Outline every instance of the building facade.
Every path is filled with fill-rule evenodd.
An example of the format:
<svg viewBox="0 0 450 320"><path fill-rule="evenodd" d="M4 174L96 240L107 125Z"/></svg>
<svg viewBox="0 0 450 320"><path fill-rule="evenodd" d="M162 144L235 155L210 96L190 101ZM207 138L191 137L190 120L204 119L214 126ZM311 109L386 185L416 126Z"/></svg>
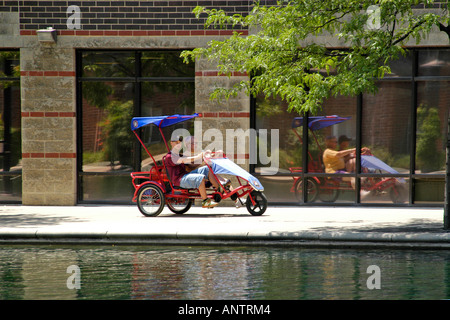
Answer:
<svg viewBox="0 0 450 320"><path fill-rule="evenodd" d="M196 19L191 10L198 5L219 8L231 13L248 13L254 1L0 1L0 112L2 116L0 131L0 202L30 205L74 205L78 203L130 203L132 195L130 171L148 170L150 164L130 130L130 117L201 112L202 117L184 128L203 135L204 141L212 140L204 134L210 129L217 129L225 136L232 129L235 135L253 129L257 132L268 132L268 139L247 139L244 146L236 144L226 153L261 179L269 202L296 204L332 204L442 205L444 198L445 150L450 101L450 48L448 35L437 30L418 46L411 45L409 55L392 64L392 73L379 82L379 92L375 95L333 98L324 103L321 115L339 115L349 120L315 132L292 126L295 115L287 112L287 106L280 101L248 97L244 93L227 101L210 101L209 94L217 86L229 87L249 76L238 72L229 77L218 75L217 67L204 60L185 65L179 57L182 50L205 46L212 40L225 38L234 31L231 27L224 30L204 29L204 19ZM320 160L325 136L349 136L351 146L368 146L374 155L394 169L396 173L358 168L355 174L356 189L314 167L316 159ZM271 133L276 133L280 144L271 156L278 155L276 172L267 171L268 162L258 156L256 164L250 161L255 155L251 152L270 149ZM161 137L149 128L139 134L158 156L164 153ZM401 197L393 195L391 183L401 184ZM370 189L367 195L359 192L370 181ZM236 29L245 36L248 30ZM55 28L54 37L47 27ZM302 144L303 140L309 142L306 149Z"/></svg>

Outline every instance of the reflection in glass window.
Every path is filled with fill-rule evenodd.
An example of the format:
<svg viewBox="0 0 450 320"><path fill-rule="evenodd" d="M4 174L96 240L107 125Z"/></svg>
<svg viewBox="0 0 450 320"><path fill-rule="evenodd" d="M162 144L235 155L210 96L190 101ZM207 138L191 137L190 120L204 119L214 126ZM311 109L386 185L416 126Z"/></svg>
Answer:
<svg viewBox="0 0 450 320"><path fill-rule="evenodd" d="M193 82L143 82L141 92L141 116L155 116L177 114L193 114L195 111L194 99L195 93L195 86ZM156 126L152 125L141 128L141 138L154 157L155 161L160 161L167 152L167 149L159 130ZM180 128L185 128L192 136L194 133L194 121L187 121L177 125L172 126L163 129L164 138L168 141L173 131ZM141 154L142 160L140 170L147 171L153 163L144 148L141 148Z"/></svg>
<svg viewBox="0 0 450 320"><path fill-rule="evenodd" d="M104 82L85 82L82 89L83 97L83 171L88 172L131 171L133 162L133 137L130 131L130 125L133 114L133 98L134 84L130 83Z"/></svg>
<svg viewBox="0 0 450 320"><path fill-rule="evenodd" d="M132 51L87 51L82 53L82 77L135 77L135 53Z"/></svg>
<svg viewBox="0 0 450 320"><path fill-rule="evenodd" d="M129 172L134 171L149 170L152 162L143 148L139 149L137 140L130 128L131 119L135 116L154 116L170 114L194 114L194 87L195 73L193 64L186 65L179 56L181 51L131 51L82 51L80 55L81 73L79 77L82 98L81 102L82 128L81 138L82 144L82 169L79 176L80 191L79 198L84 201L111 201L130 202L134 191L130 182ZM157 128L149 126L137 131L141 138L150 149L157 162L167 151ZM193 121L182 125L193 134ZM170 138L171 128L170 132L164 132L166 139Z"/></svg>
<svg viewBox="0 0 450 320"><path fill-rule="evenodd" d="M447 131L447 120L450 114L450 82L447 77L450 73L450 51L441 49L412 51L392 62L390 74L383 80L377 83L378 90L377 94L363 94L360 98L340 97L329 99L322 104L320 114L310 116L326 116L335 115L349 118L348 120L317 130L308 130L308 159L301 159L302 152L303 128L297 125L297 132L292 135L291 120L299 115L287 113L285 104L275 100L256 99L256 129L276 128L280 130L280 174L273 176L259 176L265 187L269 201L278 202L304 201L303 190L307 191L306 201L319 203L350 202L356 201L353 183L360 182L360 203L379 203L398 204L419 203L442 203L444 199L445 155ZM334 141L327 148L338 151L339 137L350 139L344 148L354 148L358 144L371 151L361 157L361 173L348 174L349 170L326 170L322 155L329 142ZM262 165L257 164L255 174L260 174ZM415 60L418 65L417 74L413 74ZM361 128L361 142L357 134L357 127ZM360 107L361 113L360 119L357 119L357 111ZM415 169L411 171L411 160L414 160ZM304 165L308 165L308 173L303 172ZM412 119L417 121L412 125ZM369 160L376 161L376 165Z"/></svg>
<svg viewBox="0 0 450 320"><path fill-rule="evenodd" d="M7 77L5 78L19 77L20 75L20 58L19 51L0 51L0 78L2 78Z"/></svg>
<svg viewBox="0 0 450 320"><path fill-rule="evenodd" d="M21 113L20 82L17 78L20 76L19 61L19 51L0 51L0 195L1 193L0 202L20 202L22 182L21 175L22 168L21 161L22 156L21 151Z"/></svg>
<svg viewBox="0 0 450 320"><path fill-rule="evenodd" d="M410 166L411 134L411 104L412 94L410 82L378 82L379 92L374 95L363 95L362 137L362 145L370 150L371 153L381 161L388 166L387 169L369 168L362 173L375 174L381 174L385 173L392 174L409 174ZM373 202L404 203L409 201L408 192L409 188L405 179L376 177L380 181L376 181L371 178L362 178L361 183L362 187L366 179L376 182L377 188L366 188L367 193L361 199L362 202Z"/></svg>
<svg viewBox="0 0 450 320"><path fill-rule="evenodd" d="M415 202L419 203L426 202L437 202L443 203L445 182L444 176L445 172L447 129L447 120L449 116L450 106L450 81L428 81L426 82L419 82L417 86L417 112L416 135L415 174L441 174L442 178L420 176L415 181Z"/></svg>
<svg viewBox="0 0 450 320"><path fill-rule="evenodd" d="M418 59L419 63L418 68L418 76L434 76L432 77L441 76L450 76L450 51L446 50L422 50L418 52Z"/></svg>
<svg viewBox="0 0 450 320"><path fill-rule="evenodd" d="M364 95L363 100L362 135L362 145L370 149L373 154L400 173L409 173L410 160L411 132L410 116L411 114L411 84L408 82L378 82L379 92L374 95Z"/></svg>
<svg viewBox="0 0 450 320"><path fill-rule="evenodd" d="M288 173L292 171L301 169L302 159L302 148L301 137L302 133L301 129L292 126L294 119L298 114L287 112L287 107L285 103L277 99L265 99L261 96L257 98L256 120L257 138L257 155L262 154L270 158L272 152L278 152L279 164L278 173ZM255 166L255 172L259 173L264 172L264 168L268 167L272 164L259 156L257 158L258 163ZM280 138L278 143L279 149L271 145L271 136L272 130L276 130ZM267 134L267 137L257 134L264 130Z"/></svg>
<svg viewBox="0 0 450 320"><path fill-rule="evenodd" d="M376 203L399 204L404 204L409 202L409 179L397 177L385 177L381 175L387 171L379 170L375 170L376 176L362 177L361 180L361 203Z"/></svg>
<svg viewBox="0 0 450 320"><path fill-rule="evenodd" d="M442 176L442 178L421 176L415 179L414 197L415 203L443 203L445 194L445 180Z"/></svg>
<svg viewBox="0 0 450 320"><path fill-rule="evenodd" d="M418 100L417 114L416 137L416 173L445 173L445 153L447 129L447 122L442 120L448 118L450 105L450 81L431 81L427 82L418 82Z"/></svg>
<svg viewBox="0 0 450 320"><path fill-rule="evenodd" d="M130 198L134 191L134 189L130 181L129 175L119 176L121 175L101 175L98 174L94 175L85 175L81 177L80 182L83 192L83 200L99 202L129 202Z"/></svg>
<svg viewBox="0 0 450 320"><path fill-rule="evenodd" d="M356 99L342 97L329 99L325 102L319 115L309 117L310 123L321 124L312 126L308 130L308 143L307 164L309 177L305 186L301 178L304 164L302 160L304 144L303 129L303 116L287 112L286 104L275 99L266 99L259 97L256 102L256 130L279 130L279 150L273 150L266 146L270 139L258 139L257 143L258 147L273 152L278 152L279 158L279 166L278 173L292 175L283 177L261 176L270 201L278 201L282 198L300 202L304 202L303 191L305 187L307 193L306 201L310 202L321 201L325 202L346 201L354 201L354 187L349 180L338 177L327 178L322 176L316 177L312 174L316 172L323 174L325 170L323 158L324 151L328 148L325 141L333 135L336 144L333 148L338 151L342 148L351 148L355 141L356 135ZM260 162L255 166L255 173L263 173L264 164ZM334 121L334 116L341 117L341 121ZM339 138L344 140L340 146L337 142ZM333 116L333 122L328 116ZM343 158L344 165L342 169L345 169L345 163Z"/></svg>
<svg viewBox="0 0 450 320"><path fill-rule="evenodd" d="M143 51L141 57L141 77L191 77L195 71L195 64L191 63L190 64L180 63L180 51Z"/></svg>
<svg viewBox="0 0 450 320"><path fill-rule="evenodd" d="M279 99L265 99L263 95L256 98L256 123L255 127L257 134L257 152L257 162L254 169L256 174L265 174L259 178L264 187L268 192L271 201L278 202L303 202L302 189L302 182L299 176L279 176L271 174L266 174L268 169L272 164L265 159L261 159L260 154L262 154L269 159L274 153L278 153L278 174L287 174L292 173L300 175L302 171L302 155L303 141L302 128L296 125L295 118L300 116L298 114L287 112L287 105ZM279 139L277 148L271 145L272 139L271 134L273 130L277 131ZM266 132L267 136L259 134L261 132Z"/></svg>
<svg viewBox="0 0 450 320"><path fill-rule="evenodd" d="M356 139L356 106L357 100L353 97L341 97L330 98L324 102L320 116L326 116L320 120L324 123L318 129L312 128L309 131L310 148L312 153L317 153L320 157L322 164L321 172L333 174L325 177L315 177L315 182L318 186L317 201L328 202L346 202L355 200L355 180L354 176L356 168L355 161L356 154L354 151Z"/></svg>
<svg viewBox="0 0 450 320"><path fill-rule="evenodd" d="M412 72L413 69L412 60L414 53L410 51L411 52L407 52L404 56L400 55L397 59L392 61L389 65L390 69L391 69L391 73L387 74L385 74L385 77L389 78L406 77L410 77L413 75Z"/></svg>

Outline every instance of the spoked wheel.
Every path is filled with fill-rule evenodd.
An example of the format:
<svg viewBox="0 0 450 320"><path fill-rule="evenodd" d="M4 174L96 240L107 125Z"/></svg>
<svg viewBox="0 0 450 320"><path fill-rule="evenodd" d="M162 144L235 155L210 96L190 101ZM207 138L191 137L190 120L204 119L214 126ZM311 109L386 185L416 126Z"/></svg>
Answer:
<svg viewBox="0 0 450 320"><path fill-rule="evenodd" d="M192 205L193 201L192 199L184 198L186 199L174 198L170 198L172 199L167 199L167 206L170 210L176 214L183 214L189 210Z"/></svg>
<svg viewBox="0 0 450 320"><path fill-rule="evenodd" d="M406 202L408 198L408 191L406 187L404 185L396 184L390 190L389 194L391 199L393 203L398 204L402 204Z"/></svg>
<svg viewBox="0 0 450 320"><path fill-rule="evenodd" d="M335 202L337 199L339 195L339 183L333 180L325 180L320 186L320 190L318 196L321 201L326 202Z"/></svg>
<svg viewBox="0 0 450 320"><path fill-rule="evenodd" d="M165 201L164 195L162 191L158 186L152 185L148 185L141 188L138 193L137 200L137 204L140 211L144 216L151 217L156 216L160 214L164 207Z"/></svg>
<svg viewBox="0 0 450 320"><path fill-rule="evenodd" d="M268 205L267 199L264 193L253 191L251 194L251 198L252 196L255 203L254 205L253 205L249 195L246 201L246 205L247 209L251 215L255 216L259 216L263 214L266 210Z"/></svg>
<svg viewBox="0 0 450 320"><path fill-rule="evenodd" d="M307 201L310 202L314 202L317 198L319 191L318 185L316 181L312 179L307 179ZM296 181L295 186L295 194L296 198L300 203L304 203L303 194L303 181L301 178Z"/></svg>

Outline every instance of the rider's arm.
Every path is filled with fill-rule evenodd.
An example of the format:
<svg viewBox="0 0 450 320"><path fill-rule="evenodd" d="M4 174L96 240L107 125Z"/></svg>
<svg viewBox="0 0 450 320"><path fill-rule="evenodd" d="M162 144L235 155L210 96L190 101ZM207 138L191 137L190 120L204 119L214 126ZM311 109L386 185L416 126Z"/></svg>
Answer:
<svg viewBox="0 0 450 320"><path fill-rule="evenodd" d="M178 164L185 163L198 163L203 161L203 152L195 156L191 157L180 157L177 161Z"/></svg>
<svg viewBox="0 0 450 320"><path fill-rule="evenodd" d="M353 149L349 149L336 152L335 156L340 158L353 153L357 151L356 150L354 147Z"/></svg>

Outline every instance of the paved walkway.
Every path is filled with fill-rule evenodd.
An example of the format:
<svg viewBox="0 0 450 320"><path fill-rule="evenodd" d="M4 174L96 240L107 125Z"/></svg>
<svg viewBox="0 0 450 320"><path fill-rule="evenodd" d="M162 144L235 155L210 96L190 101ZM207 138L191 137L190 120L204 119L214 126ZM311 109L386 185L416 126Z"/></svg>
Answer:
<svg viewBox="0 0 450 320"><path fill-rule="evenodd" d="M213 209L203 209L195 206L183 215L175 215L166 208L158 217L143 217L136 206L95 206L47 207L6 205L0 207L0 244L37 243L57 244L62 243L91 244L179 244L186 245L203 244L284 245L343 247L358 247L371 246L409 248L450 248L450 231L443 230L443 208L389 208L345 207L295 207L269 206L265 214L259 217L251 216L245 208L239 208L219 206Z"/></svg>

